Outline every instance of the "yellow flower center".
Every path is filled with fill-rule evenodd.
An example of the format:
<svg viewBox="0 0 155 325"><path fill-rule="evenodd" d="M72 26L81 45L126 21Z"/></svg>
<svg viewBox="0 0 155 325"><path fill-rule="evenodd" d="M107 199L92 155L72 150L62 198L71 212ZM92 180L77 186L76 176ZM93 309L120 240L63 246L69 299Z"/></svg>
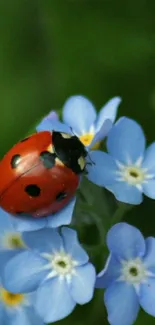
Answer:
<svg viewBox="0 0 155 325"><path fill-rule="evenodd" d="M10 233L12 232L5 234L3 240L3 247L8 248L6 249L11 249L24 248L25 246L25 245L21 237L20 233L16 232L18 233Z"/></svg>
<svg viewBox="0 0 155 325"><path fill-rule="evenodd" d="M14 294L10 292L9 292L3 288L2 287L0 294L1 292L1 299L5 305L9 306L10 307L14 307L21 304L22 303L24 299L24 295L22 294Z"/></svg>
<svg viewBox="0 0 155 325"><path fill-rule="evenodd" d="M84 134L79 137L80 141L86 146L89 146L91 143L94 137L94 134L92 133L86 133L88 134ZM90 149L94 150L99 148L100 144L100 142L96 142L98 143L95 143L93 147Z"/></svg>

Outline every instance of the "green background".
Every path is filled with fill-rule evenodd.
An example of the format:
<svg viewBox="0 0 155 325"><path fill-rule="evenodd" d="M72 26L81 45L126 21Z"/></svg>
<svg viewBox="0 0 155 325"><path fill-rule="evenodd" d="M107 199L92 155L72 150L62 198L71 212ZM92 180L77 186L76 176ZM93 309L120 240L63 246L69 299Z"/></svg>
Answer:
<svg viewBox="0 0 155 325"><path fill-rule="evenodd" d="M155 23L154 19L155 7L155 0L132 0L128 1L118 0L93 1L85 0L56 1L48 0L37 1L33 0L21 0L7 1L1 0L0 5L0 127L0 136L1 142L0 151L1 157L10 147L27 133L35 124L38 120L52 109L60 109L67 97L77 94L82 94L88 97L98 109L111 97L119 95L123 100L119 110L119 116L124 115L134 118L142 124L149 144L154 139L155 119ZM104 319L105 315L101 297L102 292L96 292L96 298L91 303L84 307L77 307L74 313L65 320L57 323L78 325L87 324L98 325L106 323ZM143 204L128 212L125 220L139 227L145 235L155 235L155 202L145 199ZM140 325L153 325L155 320L141 312L135 324Z"/></svg>

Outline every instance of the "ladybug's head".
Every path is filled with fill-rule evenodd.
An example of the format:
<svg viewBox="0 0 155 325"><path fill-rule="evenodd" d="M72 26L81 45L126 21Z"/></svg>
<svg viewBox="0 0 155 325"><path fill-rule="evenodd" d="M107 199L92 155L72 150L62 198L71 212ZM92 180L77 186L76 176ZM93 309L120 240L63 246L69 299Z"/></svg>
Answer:
<svg viewBox="0 0 155 325"><path fill-rule="evenodd" d="M76 174L80 174L81 173L85 170L86 162L85 157L86 159L87 153L87 152L84 146L77 136L68 134L69 133L62 133L54 131L52 133L52 145L53 143L55 153L57 156L63 163L65 165L69 168L73 170Z"/></svg>

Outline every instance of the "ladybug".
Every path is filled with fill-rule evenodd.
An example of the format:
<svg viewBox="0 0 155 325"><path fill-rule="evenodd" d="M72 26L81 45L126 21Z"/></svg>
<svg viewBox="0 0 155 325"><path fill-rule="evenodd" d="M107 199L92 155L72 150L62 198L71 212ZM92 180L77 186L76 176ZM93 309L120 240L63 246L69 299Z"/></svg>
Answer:
<svg viewBox="0 0 155 325"><path fill-rule="evenodd" d="M41 131L21 141L14 146L8 152L0 162L0 173L1 177L0 184L0 206L5 210L15 216L29 215L36 218L40 218L54 213L63 208L74 195L79 184L80 176L85 170L87 152L84 146L76 136L65 133L44 131Z"/></svg>

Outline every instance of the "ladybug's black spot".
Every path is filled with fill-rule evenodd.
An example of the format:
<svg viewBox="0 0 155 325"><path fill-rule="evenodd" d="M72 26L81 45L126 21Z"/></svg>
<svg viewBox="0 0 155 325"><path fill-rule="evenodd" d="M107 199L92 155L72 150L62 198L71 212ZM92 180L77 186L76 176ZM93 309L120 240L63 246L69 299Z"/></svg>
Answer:
<svg viewBox="0 0 155 325"><path fill-rule="evenodd" d="M40 194L41 190L38 186L34 184L31 184L25 187L25 191L29 196L34 197L38 197Z"/></svg>
<svg viewBox="0 0 155 325"><path fill-rule="evenodd" d="M60 202L67 197L67 193L65 192L59 192L56 197L56 201Z"/></svg>
<svg viewBox="0 0 155 325"><path fill-rule="evenodd" d="M18 154L16 154L12 157L11 162L11 166L13 169L17 167L21 160L21 156Z"/></svg>
<svg viewBox="0 0 155 325"><path fill-rule="evenodd" d="M27 137L23 139L19 142L21 142L27 141L27 140L31 137Z"/></svg>
<svg viewBox="0 0 155 325"><path fill-rule="evenodd" d="M55 165L55 161L56 155L47 151L43 151L42 153L41 151L40 158L42 161L44 165L44 167L49 169L53 167Z"/></svg>
<svg viewBox="0 0 155 325"><path fill-rule="evenodd" d="M18 211L17 210L16 215L21 215L25 212L21 211Z"/></svg>

